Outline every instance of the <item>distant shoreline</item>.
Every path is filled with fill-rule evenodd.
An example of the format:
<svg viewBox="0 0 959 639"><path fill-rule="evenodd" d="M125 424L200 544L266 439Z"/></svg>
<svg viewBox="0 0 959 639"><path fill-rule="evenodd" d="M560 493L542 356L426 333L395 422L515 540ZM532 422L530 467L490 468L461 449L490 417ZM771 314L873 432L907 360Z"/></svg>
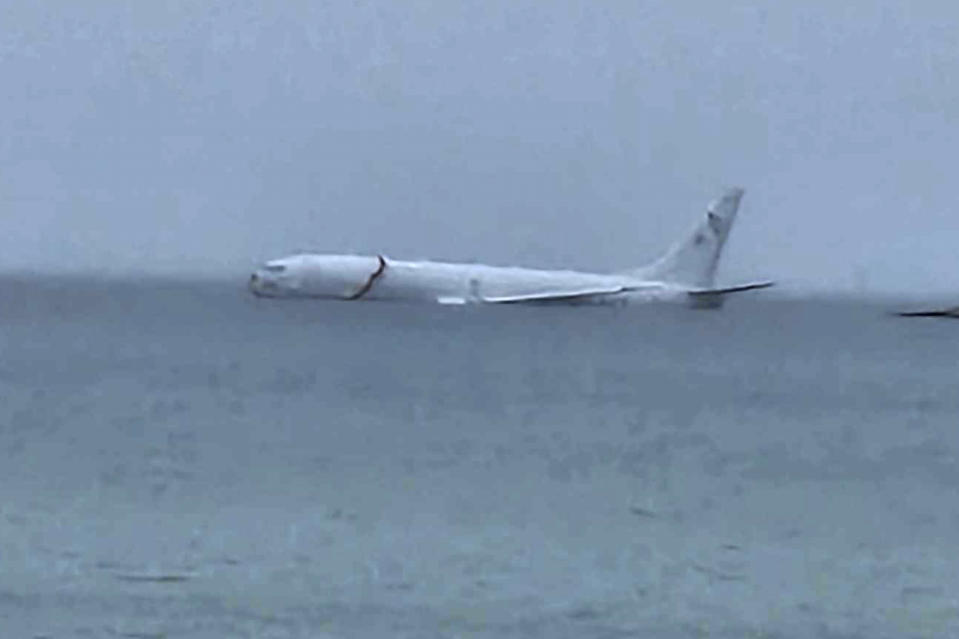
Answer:
<svg viewBox="0 0 959 639"><path fill-rule="evenodd" d="M99 287L105 285L127 286L134 285L191 287L196 286L231 287L245 290L247 274L242 272L230 273L167 273L151 271L133 272L99 272L93 271L71 272L40 271L21 269L0 272L0 286L14 284L22 285L59 286L70 285ZM954 305L959 304L959 290L953 295L935 292L924 293L833 291L793 287L786 281L772 288L739 301L750 303L766 301L886 304L915 304Z"/></svg>

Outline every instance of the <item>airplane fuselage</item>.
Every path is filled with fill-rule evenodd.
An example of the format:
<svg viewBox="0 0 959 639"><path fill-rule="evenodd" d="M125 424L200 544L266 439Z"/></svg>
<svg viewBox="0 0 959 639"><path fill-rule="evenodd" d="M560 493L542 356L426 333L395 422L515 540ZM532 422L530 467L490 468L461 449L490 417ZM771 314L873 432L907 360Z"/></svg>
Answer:
<svg viewBox="0 0 959 639"><path fill-rule="evenodd" d="M538 296L543 296L543 301L561 301L585 304L623 304L635 301L682 299L686 297L684 289L661 282L642 281L625 275L599 274L567 270L553 270L428 261L406 261L387 259L380 256L300 254L270 262L252 274L249 285L254 294L266 297L301 297L342 300L421 301L455 304L483 302L536 301Z"/></svg>

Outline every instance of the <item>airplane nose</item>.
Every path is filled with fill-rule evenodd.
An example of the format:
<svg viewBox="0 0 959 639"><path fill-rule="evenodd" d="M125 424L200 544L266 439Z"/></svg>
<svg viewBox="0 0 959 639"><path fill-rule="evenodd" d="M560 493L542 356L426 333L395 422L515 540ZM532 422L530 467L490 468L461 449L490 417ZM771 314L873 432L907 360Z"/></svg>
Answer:
<svg viewBox="0 0 959 639"><path fill-rule="evenodd" d="M269 273L264 273L260 271L254 271L250 276L248 283L248 288L254 295L261 296L273 296L279 293L281 286L281 282L278 282L276 278L272 277Z"/></svg>

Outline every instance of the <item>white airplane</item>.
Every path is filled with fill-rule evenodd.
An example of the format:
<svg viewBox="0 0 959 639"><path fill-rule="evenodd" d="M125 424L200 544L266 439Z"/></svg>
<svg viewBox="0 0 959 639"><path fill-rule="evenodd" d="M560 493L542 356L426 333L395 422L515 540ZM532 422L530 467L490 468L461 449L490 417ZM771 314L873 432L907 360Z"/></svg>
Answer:
<svg viewBox="0 0 959 639"><path fill-rule="evenodd" d="M298 254L267 262L250 276L249 289L259 297L305 297L355 301L364 300L417 301L444 304L503 304L540 303L621 305L639 302L664 301L681 302L696 308L719 308L728 294L773 286L771 281L754 282L730 287L715 288L714 281L721 253L735 219L744 190L733 187L709 204L706 214L685 240L676 244L660 259L645 267L609 274L494 266L480 264L393 260L383 256Z"/></svg>

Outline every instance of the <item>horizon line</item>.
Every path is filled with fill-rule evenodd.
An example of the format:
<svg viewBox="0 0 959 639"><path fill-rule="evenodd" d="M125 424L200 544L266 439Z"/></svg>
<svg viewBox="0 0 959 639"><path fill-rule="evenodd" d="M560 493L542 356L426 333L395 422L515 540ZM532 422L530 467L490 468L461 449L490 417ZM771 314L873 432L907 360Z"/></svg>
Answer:
<svg viewBox="0 0 959 639"><path fill-rule="evenodd" d="M221 284L236 283L244 287L249 273L224 269L175 270L171 269L103 269L89 268L68 270L18 267L14 268L0 269L0 280L60 280L100 282L134 283L141 281L191 284ZM885 289L858 290L845 287L829 287L796 281L776 280L776 285L762 293L762 297L780 300L816 300L909 301L940 300L953 294L944 290L906 290L893 288ZM953 295L959 300L959 290Z"/></svg>

